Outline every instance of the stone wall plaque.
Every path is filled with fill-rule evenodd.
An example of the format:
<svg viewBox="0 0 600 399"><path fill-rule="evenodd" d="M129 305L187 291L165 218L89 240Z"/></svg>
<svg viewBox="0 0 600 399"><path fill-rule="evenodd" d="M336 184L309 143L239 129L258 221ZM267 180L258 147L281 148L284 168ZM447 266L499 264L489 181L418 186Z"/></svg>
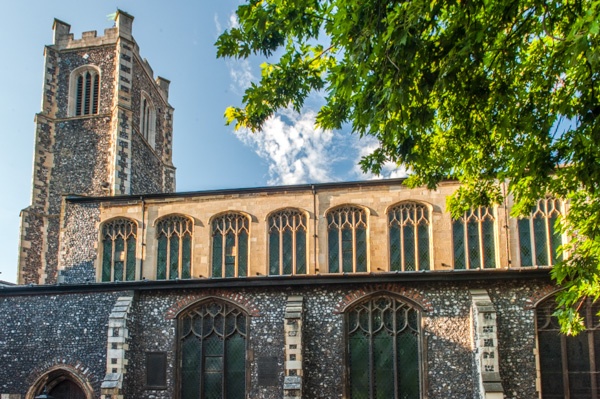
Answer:
<svg viewBox="0 0 600 399"><path fill-rule="evenodd" d="M279 382L278 383L279 373L279 368L278 364L277 357L261 357L257 359L258 377L258 386L277 386Z"/></svg>

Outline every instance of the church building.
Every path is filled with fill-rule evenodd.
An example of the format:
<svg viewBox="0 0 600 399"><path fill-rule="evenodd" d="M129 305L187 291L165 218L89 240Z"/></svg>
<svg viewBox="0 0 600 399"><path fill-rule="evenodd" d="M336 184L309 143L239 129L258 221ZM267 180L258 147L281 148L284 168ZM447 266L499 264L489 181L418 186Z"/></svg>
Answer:
<svg viewBox="0 0 600 399"><path fill-rule="evenodd" d="M446 180L435 190L406 187L401 179L231 189L177 193L172 153L174 108L169 104L169 80L154 75L132 35L133 16L118 10L114 26L99 36L94 30L74 39L69 24L55 19L53 44L46 46L41 110L34 119L36 124L31 204L22 211L17 285L0 285L0 399L54 398L59 399L301 399L447 399L600 398L600 324L597 305L583 304L587 330L576 337L563 337L553 313L556 288L550 278L551 267L558 260L557 247L568 239L553 228L558 216L568 211L568 205L555 198L541 198L527 219L511 218L511 198L498 206L473 209L455 220L446 209L446 200L458 187L457 181Z"/></svg>

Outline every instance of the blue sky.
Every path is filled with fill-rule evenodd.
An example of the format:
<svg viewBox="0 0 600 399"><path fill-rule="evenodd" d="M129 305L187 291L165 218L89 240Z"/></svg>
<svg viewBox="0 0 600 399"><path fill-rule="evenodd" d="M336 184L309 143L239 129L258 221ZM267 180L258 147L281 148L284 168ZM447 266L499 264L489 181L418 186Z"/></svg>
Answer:
<svg viewBox="0 0 600 399"><path fill-rule="evenodd" d="M4 146L0 146L0 185L3 189L0 198L0 251L0 280L16 282L19 230L19 211L30 204L34 130L33 117L40 110L43 66L43 47L52 41L52 22L57 18L71 25L71 32L79 39L83 31L97 30L99 36L113 24L107 16L119 8L134 16L133 34L139 46L142 57L147 58L155 74L171 80L169 101L174 108L174 163L177 168L177 191L183 191L365 179L373 177L361 174L356 165L359 157L375 145L373 141L361 140L347 132L316 132L313 125L317 108L308 107L300 114L284 110L266 124L264 131L254 134L244 131L235 132L224 124L223 112L227 106L240 104L244 88L260 74L259 65L266 60L255 58L242 61L217 59L214 44L219 33L237 22L233 15L239 1L164 1L138 0L111 2L107 1L63 0L56 2L36 1L3 3L4 27L0 40L3 55L0 70L1 87L0 96L0 116ZM309 103L318 105L322 100L317 93ZM386 177L398 176L391 166L386 171Z"/></svg>

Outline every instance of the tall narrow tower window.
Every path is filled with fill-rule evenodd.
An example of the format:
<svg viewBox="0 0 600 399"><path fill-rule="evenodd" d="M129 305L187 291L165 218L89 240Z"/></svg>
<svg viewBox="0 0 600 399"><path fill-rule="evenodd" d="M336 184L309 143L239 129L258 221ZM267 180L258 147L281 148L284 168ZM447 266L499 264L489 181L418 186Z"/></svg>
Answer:
<svg viewBox="0 0 600 399"><path fill-rule="evenodd" d="M70 116L74 116L93 115L98 114L100 84L100 75L98 69L92 66L85 66L74 71L71 76L71 97Z"/></svg>
<svg viewBox="0 0 600 399"><path fill-rule="evenodd" d="M153 104L148 95L142 91L140 107L139 132L153 149L155 146L155 135L156 115L155 110Z"/></svg>

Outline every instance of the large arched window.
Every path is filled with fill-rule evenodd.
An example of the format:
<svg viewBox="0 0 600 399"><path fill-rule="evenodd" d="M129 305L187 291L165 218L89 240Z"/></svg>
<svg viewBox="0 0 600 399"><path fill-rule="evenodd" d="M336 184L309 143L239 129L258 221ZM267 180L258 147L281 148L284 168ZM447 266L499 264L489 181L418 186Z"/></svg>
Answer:
<svg viewBox="0 0 600 399"><path fill-rule="evenodd" d="M245 312L228 302L213 299L192 308L179 316L178 325L178 336L180 379L179 383L181 399L237 399L246 397L246 344L248 317Z"/></svg>
<svg viewBox="0 0 600 399"><path fill-rule="evenodd" d="M529 218L518 220L519 240L521 266L550 266L555 264L558 259L557 250L561 243L561 234L554 228L557 218L561 214L560 207L561 204L559 200L552 198L547 198L538 201L536 205L533 209Z"/></svg>
<svg viewBox="0 0 600 399"><path fill-rule="evenodd" d="M495 247L496 243L494 231L494 218L491 208L483 207L478 207L467 212L460 218L453 221L454 269L496 268L496 252Z"/></svg>
<svg viewBox="0 0 600 399"><path fill-rule="evenodd" d="M74 116L93 115L98 114L99 110L100 80L100 74L98 68L93 66L87 66L81 67L72 72L71 76L70 91L71 91L69 112L70 116Z"/></svg>
<svg viewBox="0 0 600 399"><path fill-rule="evenodd" d="M328 235L328 248L329 272L333 273L342 272L367 272L367 218L366 211L358 206L346 205L332 210L327 213Z"/></svg>
<svg viewBox="0 0 600 399"><path fill-rule="evenodd" d="M112 281L128 281L135 280L136 252L137 224L131 220L123 218L118 218L106 222L102 227L102 260L101 281L105 282Z"/></svg>
<svg viewBox="0 0 600 399"><path fill-rule="evenodd" d="M345 330L347 346L347 396L352 399L420 399L421 385L420 347L421 343L420 315L417 309L391 295L379 295L360 302L346 311L346 326Z"/></svg>
<svg viewBox="0 0 600 399"><path fill-rule="evenodd" d="M579 309L583 317L586 330L575 336L568 336L561 334L557 318L553 316L556 305L554 299L550 298L538 305L536 312L538 347L538 354L541 379L541 398L546 399L561 399L565 398L578 399L600 399L600 320L597 315L600 310L600 303L593 304L588 298Z"/></svg>
<svg viewBox="0 0 600 399"><path fill-rule="evenodd" d="M149 145L153 148L155 147L155 137L156 115L154 106L148 95L142 91L140 109L140 121L139 126L140 132L147 141Z"/></svg>
<svg viewBox="0 0 600 399"><path fill-rule="evenodd" d="M306 216L301 211L294 209L285 209L270 215L268 219L269 233L269 275L279 275L302 274L306 273L307 228L306 223Z"/></svg>
<svg viewBox="0 0 600 399"><path fill-rule="evenodd" d="M407 202L399 204L393 207L388 211L389 233L390 265L390 270L395 271L406 271L429 270L430 266L429 223L429 210L425 205Z"/></svg>
<svg viewBox="0 0 600 399"><path fill-rule="evenodd" d="M229 212L216 217L212 222L212 277L226 277L247 276L248 270L248 250L249 220L246 216L236 212Z"/></svg>
<svg viewBox="0 0 600 399"><path fill-rule="evenodd" d="M157 241L157 279L166 279L191 278L191 261L192 239L193 224L191 219L178 215L174 215L163 218L159 220L156 227Z"/></svg>

